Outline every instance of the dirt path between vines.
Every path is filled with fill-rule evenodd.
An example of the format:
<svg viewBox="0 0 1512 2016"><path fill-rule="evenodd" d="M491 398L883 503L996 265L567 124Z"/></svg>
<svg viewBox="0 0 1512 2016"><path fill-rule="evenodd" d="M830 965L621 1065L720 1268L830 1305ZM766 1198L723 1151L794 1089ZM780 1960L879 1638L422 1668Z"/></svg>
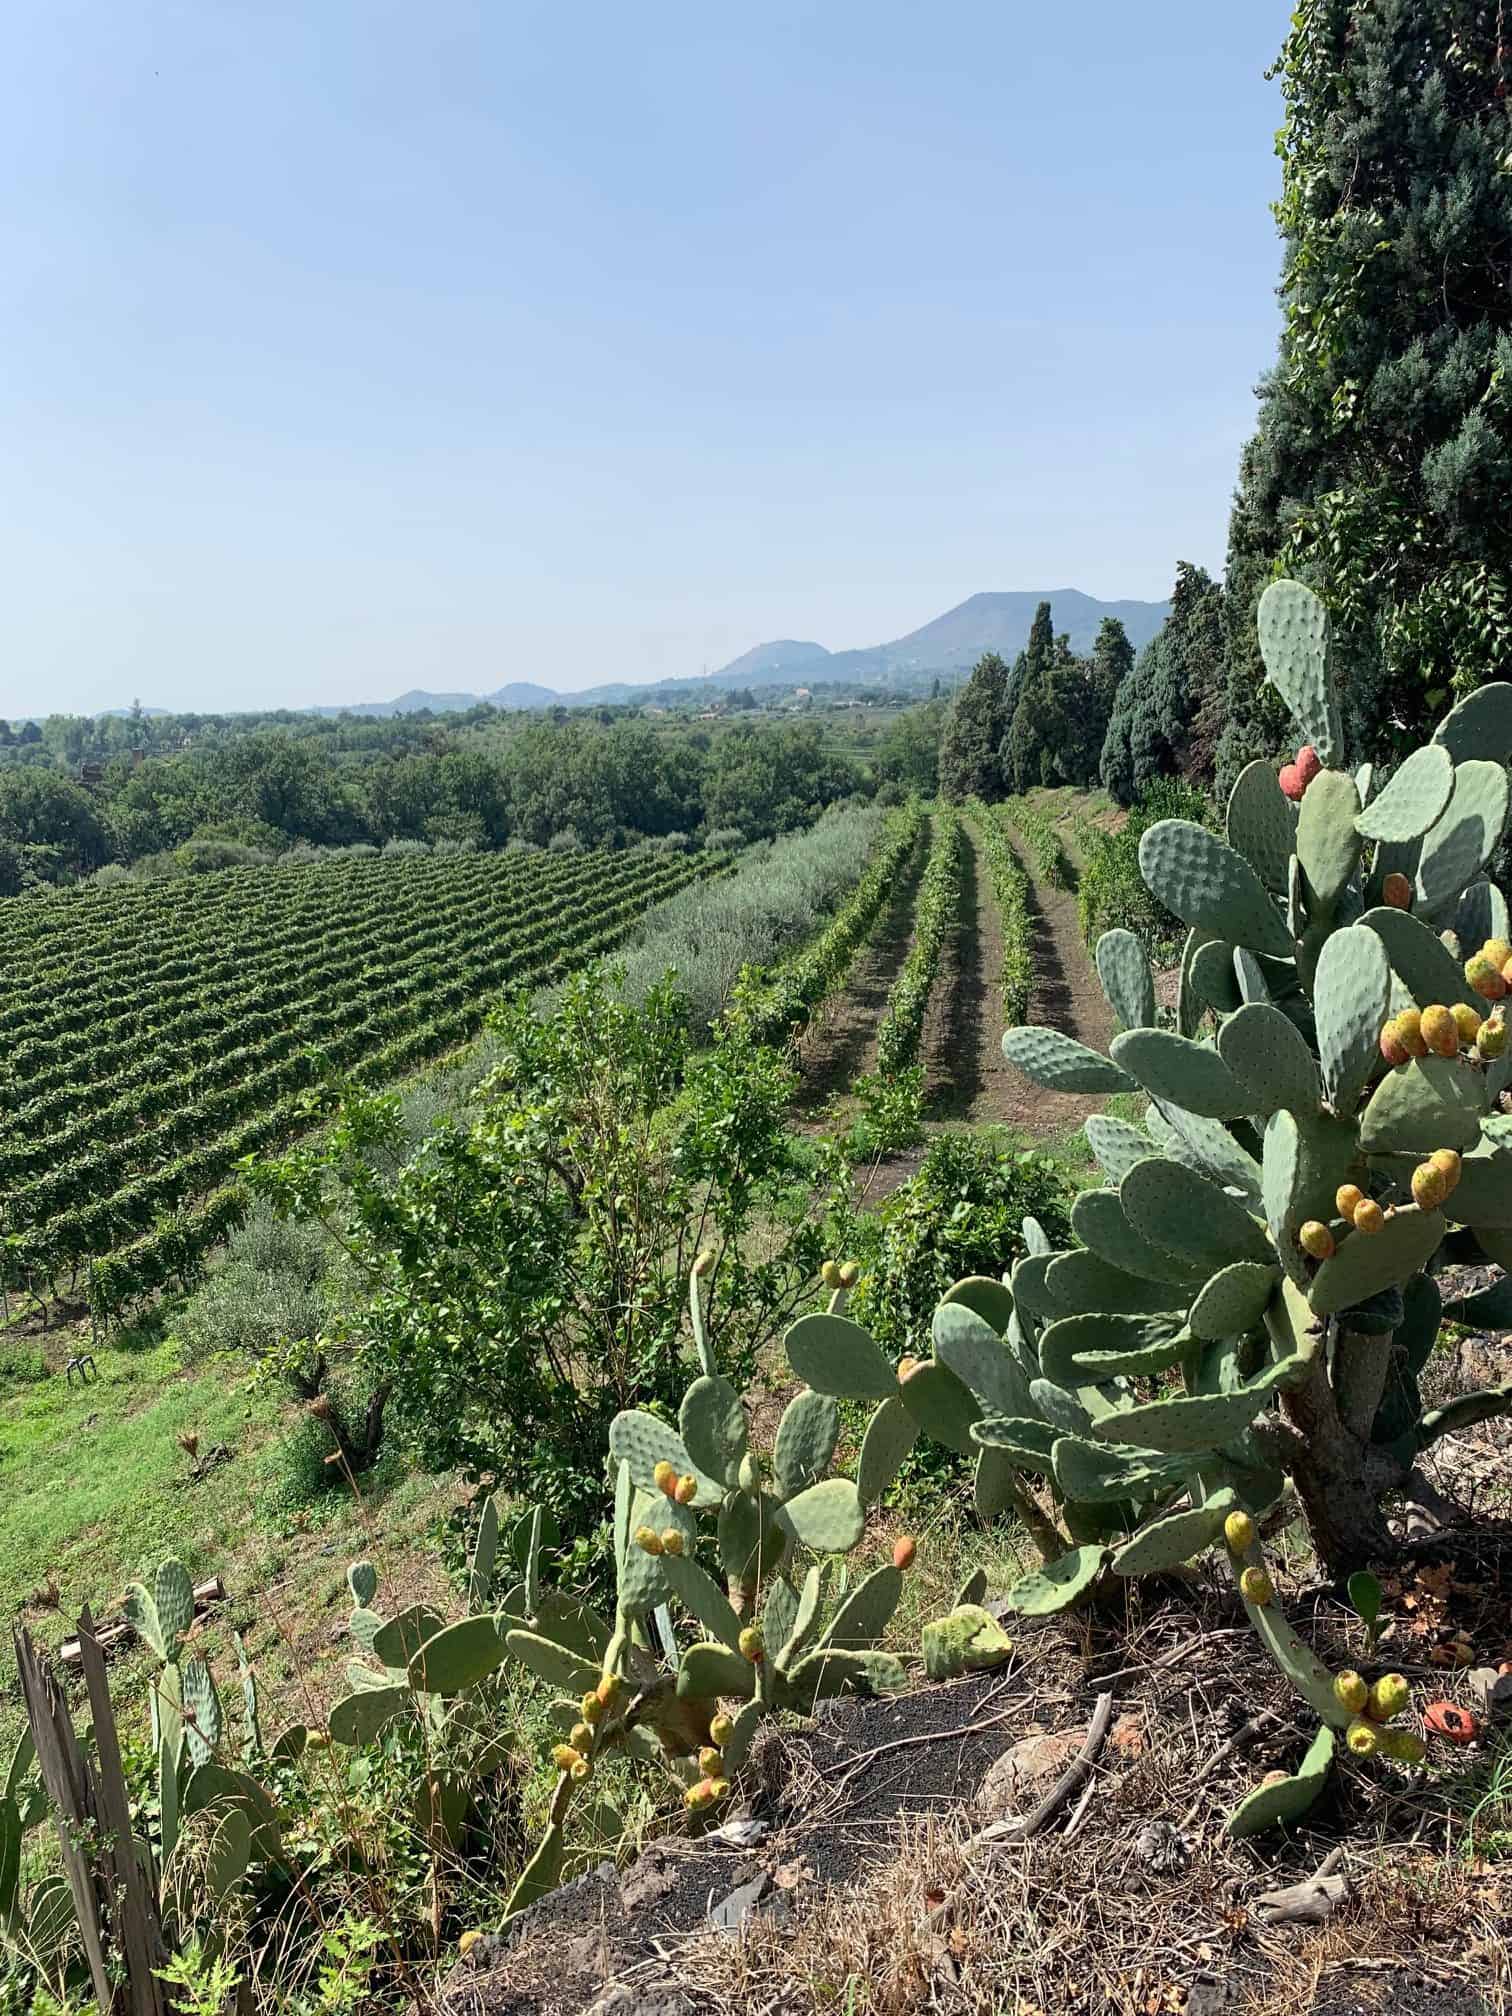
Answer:
<svg viewBox="0 0 1512 2016"><path fill-rule="evenodd" d="M943 950L940 975L931 996L924 1032L922 1054L926 1070L926 1119L987 1125L1005 1120L1004 1101L1012 1074L1002 1054L1001 921L980 836L969 820L962 820L964 851L960 906L955 930Z"/></svg>

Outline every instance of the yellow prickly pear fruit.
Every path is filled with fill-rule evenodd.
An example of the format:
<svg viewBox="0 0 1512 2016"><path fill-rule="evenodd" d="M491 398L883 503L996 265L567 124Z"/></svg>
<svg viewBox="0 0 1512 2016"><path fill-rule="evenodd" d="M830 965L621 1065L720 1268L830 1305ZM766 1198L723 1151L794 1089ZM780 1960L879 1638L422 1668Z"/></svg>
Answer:
<svg viewBox="0 0 1512 2016"><path fill-rule="evenodd" d="M1430 1051L1437 1055L1453 1057L1457 1054L1459 1046L1459 1030L1447 1006L1435 1004L1423 1010L1420 1019L1421 1034Z"/></svg>
<svg viewBox="0 0 1512 2016"><path fill-rule="evenodd" d="M584 1782L592 1776L592 1766L589 1758L580 1756L574 1764L569 1767L569 1774L572 1779L579 1782Z"/></svg>
<svg viewBox="0 0 1512 2016"><path fill-rule="evenodd" d="M680 1530L673 1526L663 1530L660 1536L660 1553L678 1558L684 1552L684 1539Z"/></svg>
<svg viewBox="0 0 1512 2016"><path fill-rule="evenodd" d="M1326 1224L1317 1220L1305 1221L1299 1230L1298 1239L1304 1251L1316 1260L1323 1261L1329 1259L1335 1253L1335 1243L1332 1232Z"/></svg>
<svg viewBox="0 0 1512 2016"><path fill-rule="evenodd" d="M305 1748L313 1750L323 1749L330 1747L332 1740L328 1730L313 1728L307 1731Z"/></svg>
<svg viewBox="0 0 1512 2016"><path fill-rule="evenodd" d="M693 1264L693 1274L697 1277L702 1278L708 1275L714 1264L714 1254L712 1250L705 1248L698 1253Z"/></svg>
<svg viewBox="0 0 1512 2016"><path fill-rule="evenodd" d="M852 1261L842 1263L839 1270L840 1278L840 1285L847 1288L853 1287L859 1278L861 1269L858 1263Z"/></svg>
<svg viewBox="0 0 1512 2016"><path fill-rule="evenodd" d="M1367 1712L1372 1719L1383 1722L1390 1721L1408 1705L1410 1690L1406 1677L1399 1673L1390 1673L1379 1678L1370 1689Z"/></svg>
<svg viewBox="0 0 1512 2016"><path fill-rule="evenodd" d="M1334 1677L1333 1690L1339 1704L1357 1716L1363 1713L1368 1702L1370 1691L1368 1684L1357 1671L1347 1668Z"/></svg>
<svg viewBox="0 0 1512 2016"><path fill-rule="evenodd" d="M594 1733L591 1725L580 1721L574 1725L570 1733L570 1744L580 1752L587 1752L592 1746Z"/></svg>
<svg viewBox="0 0 1512 2016"><path fill-rule="evenodd" d="M635 1543L643 1551L654 1556L659 1556L663 1550L661 1537L656 1531L648 1527L644 1526L636 1530Z"/></svg>
<svg viewBox="0 0 1512 2016"><path fill-rule="evenodd" d="M1248 1602L1263 1607L1271 1602L1274 1592L1271 1580L1265 1570L1257 1567L1247 1567L1243 1572L1240 1579L1241 1592Z"/></svg>
<svg viewBox="0 0 1512 2016"><path fill-rule="evenodd" d="M1256 1537L1256 1525L1250 1514L1240 1509L1227 1515L1224 1526L1225 1541L1235 1554L1243 1554L1254 1544Z"/></svg>
<svg viewBox="0 0 1512 2016"><path fill-rule="evenodd" d="M580 1754L572 1745L563 1743L555 1746L551 1753L553 1761L559 1770L569 1773L575 1764L582 1761Z"/></svg>
<svg viewBox="0 0 1512 2016"><path fill-rule="evenodd" d="M1358 1719L1350 1724L1346 1736L1347 1746L1352 1754L1361 1757L1367 1757L1375 1753L1380 1747L1380 1731L1370 1722Z"/></svg>
<svg viewBox="0 0 1512 2016"><path fill-rule="evenodd" d="M1482 1024L1482 1018L1469 1004L1463 1003L1452 1004L1451 1011L1454 1018L1462 1045L1469 1046L1474 1044Z"/></svg>
<svg viewBox="0 0 1512 2016"><path fill-rule="evenodd" d="M1434 1209L1443 1202L1448 1193L1448 1183L1442 1171L1429 1160L1420 1164L1414 1169L1411 1180L1411 1188L1414 1201L1424 1210Z"/></svg>
<svg viewBox="0 0 1512 2016"><path fill-rule="evenodd" d="M1355 1184L1347 1183L1340 1186L1336 1193L1336 1209L1339 1216L1347 1220L1352 1220L1358 1205L1365 1200L1365 1193Z"/></svg>
<svg viewBox="0 0 1512 2016"><path fill-rule="evenodd" d="M710 1782L706 1777L687 1790L684 1795L684 1804L691 1811L696 1811L709 1804L710 1796L707 1788Z"/></svg>
<svg viewBox="0 0 1512 2016"><path fill-rule="evenodd" d="M822 1263L820 1274L822 1285L827 1289L833 1291L841 1285L841 1271L839 1263L831 1258Z"/></svg>
<svg viewBox="0 0 1512 2016"><path fill-rule="evenodd" d="M1373 1236L1382 1230L1385 1220L1384 1212L1378 1201L1367 1197L1356 1207L1352 1220L1356 1231L1367 1236Z"/></svg>
<svg viewBox="0 0 1512 2016"><path fill-rule="evenodd" d="M1466 980L1473 990L1488 1000L1500 1000L1507 992L1507 984L1500 966L1483 952L1473 955L1465 964L1464 971Z"/></svg>
<svg viewBox="0 0 1512 2016"><path fill-rule="evenodd" d="M653 1481L657 1489L665 1495L671 1496L676 1484L678 1474L674 1464L665 1458L657 1462L653 1469Z"/></svg>
<svg viewBox="0 0 1512 2016"><path fill-rule="evenodd" d="M1444 1177L1448 1192L1452 1192L1459 1182L1461 1174L1461 1158L1458 1152L1445 1148L1441 1148L1430 1155L1428 1160Z"/></svg>
<svg viewBox="0 0 1512 2016"><path fill-rule="evenodd" d="M1491 961L1500 971L1512 958L1512 941L1502 938L1493 938L1487 940L1481 949L1481 955Z"/></svg>
<svg viewBox="0 0 1512 2016"><path fill-rule="evenodd" d="M754 1664L760 1663L764 1656L764 1635L760 1626L752 1625L741 1630L738 1640L738 1649L741 1656Z"/></svg>
<svg viewBox="0 0 1512 2016"><path fill-rule="evenodd" d="M1411 1007L1401 1011L1395 1018L1395 1024L1400 1042L1410 1057L1419 1058L1427 1054L1427 1043L1422 1031L1420 1011L1416 1008Z"/></svg>
<svg viewBox="0 0 1512 2016"><path fill-rule="evenodd" d="M692 1504L697 1499L697 1478L688 1472L677 1478L672 1495L678 1504L684 1506Z"/></svg>
<svg viewBox="0 0 1512 2016"><path fill-rule="evenodd" d="M709 1729L710 1741L722 1750L734 1732L734 1721L729 1715L722 1712L712 1718Z"/></svg>
<svg viewBox="0 0 1512 2016"><path fill-rule="evenodd" d="M1507 1042L1507 1026L1503 1015L1497 1014L1487 1019L1481 1026L1475 1039L1475 1046L1478 1054L1483 1060L1492 1061L1499 1058L1505 1053Z"/></svg>
<svg viewBox="0 0 1512 2016"><path fill-rule="evenodd" d="M718 1772L722 1760L718 1748L710 1746L700 1749L698 1756L698 1767L705 1776L713 1778Z"/></svg>
<svg viewBox="0 0 1512 2016"><path fill-rule="evenodd" d="M722 1777L711 1777L709 1784L709 1797L711 1803L717 1803L728 1796L730 1788L728 1781Z"/></svg>
<svg viewBox="0 0 1512 2016"><path fill-rule="evenodd" d="M612 1708L622 1689L623 1684L620 1674L611 1671L603 1675L595 1689L597 1698L604 1708Z"/></svg>
<svg viewBox="0 0 1512 2016"><path fill-rule="evenodd" d="M900 1384L906 1381L922 1362L918 1357L905 1355L899 1362L897 1370Z"/></svg>
<svg viewBox="0 0 1512 2016"><path fill-rule="evenodd" d="M1421 1736L1412 1730L1381 1727L1377 1731L1377 1744L1379 1752L1394 1760L1407 1764L1417 1764L1423 1762L1426 1756L1426 1746Z"/></svg>
<svg viewBox="0 0 1512 2016"><path fill-rule="evenodd" d="M461 1934L458 1941L458 1950L460 1955L465 1958L484 1936L480 1929L468 1929Z"/></svg>
<svg viewBox="0 0 1512 2016"><path fill-rule="evenodd" d="M598 1691L591 1691L581 1696L580 1709L583 1720L590 1725L596 1724L603 1715L605 1704Z"/></svg>

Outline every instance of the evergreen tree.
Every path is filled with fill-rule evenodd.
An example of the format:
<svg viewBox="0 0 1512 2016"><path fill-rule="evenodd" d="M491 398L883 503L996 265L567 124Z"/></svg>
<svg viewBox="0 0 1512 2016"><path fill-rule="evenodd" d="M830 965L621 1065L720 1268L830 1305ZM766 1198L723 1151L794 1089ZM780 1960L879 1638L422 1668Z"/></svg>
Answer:
<svg viewBox="0 0 1512 2016"><path fill-rule="evenodd" d="M1052 701L1051 674L1057 656L1050 603L1046 600L1038 605L1024 652L1014 670L1012 717L1002 744L1000 762L1005 787L1015 795L1053 778L1053 758L1050 754L1049 724Z"/></svg>
<svg viewBox="0 0 1512 2016"><path fill-rule="evenodd" d="M998 752L1010 719L1008 666L998 654L989 652L978 661L966 685L960 690L950 708L940 742L939 773L941 793L956 801L976 794L993 800L1003 794Z"/></svg>
<svg viewBox="0 0 1512 2016"><path fill-rule="evenodd" d="M1288 113L1280 136L1283 330L1277 367L1262 387L1258 435L1245 454L1231 527L1228 572L1233 685L1225 768L1282 732L1271 703L1259 701L1253 640L1254 599L1276 571L1308 579L1331 605L1348 735L1361 756L1415 740L1452 695L1506 672L1512 657L1512 293L1506 278L1512 234L1512 22L1485 0L1300 0L1278 66Z"/></svg>
<svg viewBox="0 0 1512 2016"><path fill-rule="evenodd" d="M1102 784L1120 804L1133 805L1153 777L1178 774L1199 785L1210 784L1222 716L1227 644L1223 590L1202 568L1180 562L1169 616L1117 689L1101 757Z"/></svg>

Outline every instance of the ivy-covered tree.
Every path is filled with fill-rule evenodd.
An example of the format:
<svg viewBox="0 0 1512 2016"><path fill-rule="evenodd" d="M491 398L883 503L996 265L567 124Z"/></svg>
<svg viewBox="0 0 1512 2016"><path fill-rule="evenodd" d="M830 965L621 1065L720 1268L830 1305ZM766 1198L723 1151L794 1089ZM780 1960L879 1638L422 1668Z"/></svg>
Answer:
<svg viewBox="0 0 1512 2016"><path fill-rule="evenodd" d="M1117 689L1101 759L1101 782L1120 804L1133 805L1153 778L1176 775L1198 784L1210 783L1222 723L1226 642L1223 589L1202 568L1180 561L1169 616Z"/></svg>
<svg viewBox="0 0 1512 2016"><path fill-rule="evenodd" d="M992 800L1003 795L998 753L1011 719L1009 666L997 653L988 652L977 662L968 681L955 698L944 725L939 748L939 779L941 792L949 799L960 800L976 795Z"/></svg>
<svg viewBox="0 0 1512 2016"><path fill-rule="evenodd" d="M1308 580L1329 603L1346 733L1360 755L1385 754L1416 741L1452 696L1505 673L1512 656L1512 232L1512 19L1484 0L1299 0L1278 66L1287 111L1280 137L1283 329L1277 366L1262 387L1258 435L1244 457L1229 549L1233 684L1229 745L1263 746L1284 731L1258 707L1253 608L1264 583L1279 571Z"/></svg>

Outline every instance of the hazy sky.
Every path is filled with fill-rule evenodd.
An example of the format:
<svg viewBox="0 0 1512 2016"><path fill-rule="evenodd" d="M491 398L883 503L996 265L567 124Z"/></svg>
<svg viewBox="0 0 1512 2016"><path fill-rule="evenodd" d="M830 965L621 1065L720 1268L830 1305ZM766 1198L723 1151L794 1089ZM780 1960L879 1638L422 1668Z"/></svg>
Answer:
<svg viewBox="0 0 1512 2016"><path fill-rule="evenodd" d="M864 645L907 631L978 589L1074 585L1104 597L1166 595L1178 557L1220 566L1237 455L1275 339L1277 88L1262 79L1286 29L1286 0L1087 0L1059 7L1016 0L765 0L737 7L518 0L9 0L0 96L0 714L125 704L220 707L385 698L411 686L483 692L516 677L562 686L696 672L770 636Z"/></svg>

